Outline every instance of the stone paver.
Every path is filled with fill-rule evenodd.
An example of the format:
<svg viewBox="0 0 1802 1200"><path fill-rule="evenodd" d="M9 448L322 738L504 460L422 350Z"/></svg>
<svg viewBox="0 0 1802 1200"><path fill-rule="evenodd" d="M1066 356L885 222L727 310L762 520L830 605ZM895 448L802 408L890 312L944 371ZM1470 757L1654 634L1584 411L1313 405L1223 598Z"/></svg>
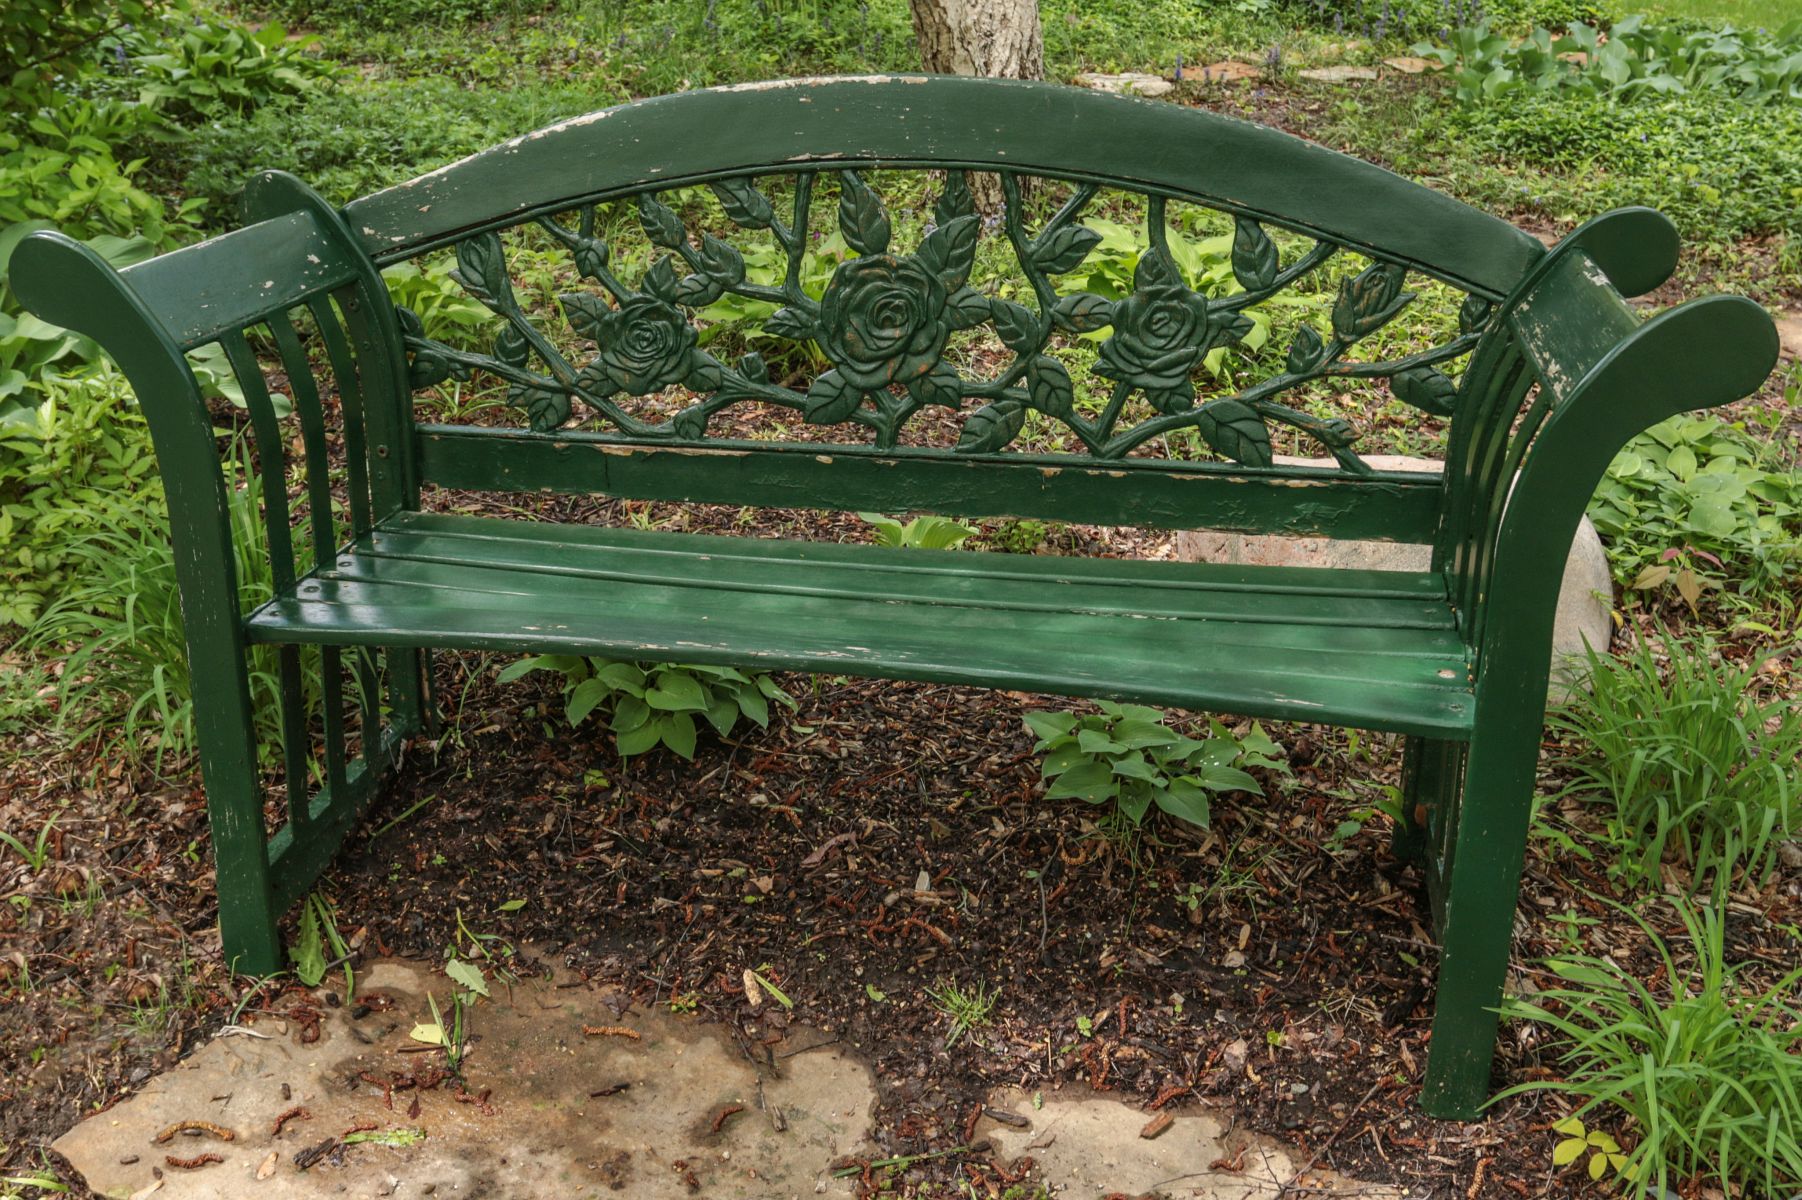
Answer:
<svg viewBox="0 0 1802 1200"><path fill-rule="evenodd" d="M831 1179L827 1164L840 1155L864 1150L875 1093L868 1069L833 1046L775 1059L780 1072L754 1069L723 1026L661 1010L614 1012L617 997L570 981L519 984L473 1010L467 1071L471 1089L492 1089L488 1110L456 1099L450 1087L398 1091L389 1110L380 1089L357 1077L411 1073L442 1057L408 1038L415 1023L429 1021L428 992L444 1006L451 985L424 965L381 959L360 974L358 993L390 996L394 1007L353 1021L350 1008L327 1009L319 1041L303 1045L293 1024L263 1017L242 1033L220 1036L126 1101L80 1124L55 1144L101 1195L166 1200L297 1200L328 1196L514 1200L583 1200L592 1196L682 1200L695 1196L779 1199L850 1194L848 1182ZM360 1124L425 1132L413 1146L354 1145L300 1172L294 1154ZM210 1121L237 1134L231 1142L181 1135L160 1146L152 1139L169 1125L191 1119ZM166 1154L186 1159L217 1153L225 1160L191 1171L166 1166ZM793 1030L778 1054L829 1040L815 1030ZM269 1132L278 1114L297 1105L309 1111L276 1138ZM582 1026L629 1028L640 1037L585 1035ZM742 1109L713 1129L720 1113L737 1104Z"/></svg>

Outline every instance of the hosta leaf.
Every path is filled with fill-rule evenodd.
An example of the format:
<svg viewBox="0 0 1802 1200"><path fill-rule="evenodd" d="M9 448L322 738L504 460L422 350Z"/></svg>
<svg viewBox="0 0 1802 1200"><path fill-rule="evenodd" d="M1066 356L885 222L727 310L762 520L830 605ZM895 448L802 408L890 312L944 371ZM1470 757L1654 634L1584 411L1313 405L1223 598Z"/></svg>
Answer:
<svg viewBox="0 0 1802 1200"><path fill-rule="evenodd" d="M1074 387L1068 372L1059 361L1048 356L1040 355L1030 361L1027 370L1028 393L1033 407L1046 414L1068 421L1074 415Z"/></svg>
<svg viewBox="0 0 1802 1200"><path fill-rule="evenodd" d="M1258 222L1243 217L1236 220L1232 257L1234 276L1247 291L1258 291L1272 286L1278 272L1279 258L1277 247Z"/></svg>
<svg viewBox="0 0 1802 1200"><path fill-rule="evenodd" d="M667 711L701 711L708 707L711 699L703 685L692 676L678 671L666 670L658 673L652 686L646 691L645 700L652 708Z"/></svg>
<svg viewBox="0 0 1802 1200"><path fill-rule="evenodd" d="M611 690L606 683L596 678L590 678L579 683L566 694L566 718L571 726L578 726L610 696Z"/></svg>
<svg viewBox="0 0 1802 1200"><path fill-rule="evenodd" d="M1396 374L1390 381L1391 389L1396 398L1413 407L1438 416L1452 416L1458 384L1440 370L1429 367L1417 367Z"/></svg>
<svg viewBox="0 0 1802 1200"><path fill-rule="evenodd" d="M1046 791L1046 798L1079 798L1092 803L1102 803L1116 795L1120 786L1109 765L1105 762L1091 760L1074 767L1062 774Z"/></svg>
<svg viewBox="0 0 1802 1200"><path fill-rule="evenodd" d="M741 226L749 228L762 228L771 225L774 215L772 205L749 180L733 179L713 183L711 187L728 217Z"/></svg>
<svg viewBox="0 0 1802 1200"><path fill-rule="evenodd" d="M1210 808L1208 794L1201 788L1180 778L1170 780L1167 787L1156 792L1154 798L1157 805L1164 812L1205 829L1209 826Z"/></svg>
<svg viewBox="0 0 1802 1200"><path fill-rule="evenodd" d="M1022 305L998 297L989 299L989 307L997 334L1005 345L1020 354L1036 348L1040 333L1038 314Z"/></svg>
<svg viewBox="0 0 1802 1200"><path fill-rule="evenodd" d="M679 756L687 760L693 760L697 739L697 729L691 715L685 711L668 714L656 723L663 744Z"/></svg>
<svg viewBox="0 0 1802 1200"><path fill-rule="evenodd" d="M1022 717L1029 730L1042 740L1048 740L1068 734L1076 725L1077 719L1075 714L1064 712L1029 712Z"/></svg>
<svg viewBox="0 0 1802 1200"><path fill-rule="evenodd" d="M975 215L974 200L968 187L966 173L957 170L947 171L944 189L935 207L934 218L936 225L944 226L960 218Z"/></svg>
<svg viewBox="0 0 1802 1200"><path fill-rule="evenodd" d="M1285 366L1286 371L1292 374L1303 375L1311 374L1325 365L1326 347L1319 333L1310 325L1302 325L1297 330L1291 343Z"/></svg>
<svg viewBox="0 0 1802 1200"><path fill-rule="evenodd" d="M646 721L632 729L616 732L616 747L621 756L628 758L647 751L657 745L662 739L663 723L661 719Z"/></svg>
<svg viewBox="0 0 1802 1200"><path fill-rule="evenodd" d="M1043 239L1032 247L1030 256L1031 264L1044 274L1060 274L1074 270L1101 240L1101 234L1084 226L1067 226L1059 229L1048 238Z"/></svg>
<svg viewBox="0 0 1802 1200"><path fill-rule="evenodd" d="M637 199L637 211L640 223L647 237L653 244L666 249L675 250L686 243L686 231L680 219L674 211L650 195L640 195Z"/></svg>
<svg viewBox="0 0 1802 1200"><path fill-rule="evenodd" d="M1197 427L1204 440L1223 456L1248 466L1267 467L1273 464L1273 454L1268 430L1261 416L1247 405L1237 400L1226 399L1211 402L1199 410L1202 418Z"/></svg>
<svg viewBox="0 0 1802 1200"><path fill-rule="evenodd" d="M968 453L991 453L1001 450L1019 434L1023 426L1026 407L1020 399L1010 397L997 400L974 412L965 420L956 449Z"/></svg>
<svg viewBox="0 0 1802 1200"><path fill-rule="evenodd" d="M917 254L919 261L930 271L939 277L948 292L954 292L966 283L973 264L979 233L979 221L974 215L959 217L946 224L941 225L923 240Z"/></svg>
<svg viewBox="0 0 1802 1200"><path fill-rule="evenodd" d="M891 234L890 220L879 198L854 172L841 172L841 194L839 210L840 226L847 243L861 255L881 254L887 252Z"/></svg>
<svg viewBox="0 0 1802 1200"><path fill-rule="evenodd" d="M1089 293L1076 293L1060 298L1053 310L1053 319L1058 328L1071 333L1085 333L1097 331L1110 325L1113 320L1113 304L1103 297Z"/></svg>

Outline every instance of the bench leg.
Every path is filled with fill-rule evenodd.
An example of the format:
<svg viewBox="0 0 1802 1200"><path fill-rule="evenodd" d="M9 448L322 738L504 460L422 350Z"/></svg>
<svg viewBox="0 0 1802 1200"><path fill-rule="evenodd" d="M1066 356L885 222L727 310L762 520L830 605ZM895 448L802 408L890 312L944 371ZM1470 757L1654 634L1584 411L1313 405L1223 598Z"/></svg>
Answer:
<svg viewBox="0 0 1802 1200"><path fill-rule="evenodd" d="M1443 814L1456 805L1462 766L1462 744L1442 740L1410 736L1404 739L1401 788L1402 815L1393 832L1392 851L1399 859L1425 866L1429 855L1429 829L1436 826L1430 819L1434 813Z"/></svg>
<svg viewBox="0 0 1802 1200"><path fill-rule="evenodd" d="M193 702L214 854L223 954L229 968L241 974L269 975L282 967L282 955L271 883L262 799L257 772L257 750L247 682L240 658L238 671L223 663L194 671Z"/></svg>
<svg viewBox="0 0 1802 1200"><path fill-rule="evenodd" d="M1508 961L1528 829L1539 743L1539 727L1520 721L1482 732L1471 745L1446 861L1437 865L1443 873L1441 954L1428 1066L1421 1104L1432 1117L1474 1119L1487 1099L1503 987Z"/></svg>

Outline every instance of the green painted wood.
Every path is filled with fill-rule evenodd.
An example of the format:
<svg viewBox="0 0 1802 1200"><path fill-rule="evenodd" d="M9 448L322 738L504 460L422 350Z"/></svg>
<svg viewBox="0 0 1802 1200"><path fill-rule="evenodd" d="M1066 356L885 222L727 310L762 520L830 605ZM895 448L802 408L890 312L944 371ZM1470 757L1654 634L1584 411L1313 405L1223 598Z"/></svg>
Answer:
<svg viewBox="0 0 1802 1200"><path fill-rule="evenodd" d="M191 676L192 697L215 859L221 930L228 966L264 975L280 969L283 961L269 877L248 682L244 668L245 635L237 601L237 579L222 475L209 413L179 345L124 278L89 248L61 234L40 231L21 241L12 261L9 284L22 304L42 318L90 336L103 345L131 381L152 432L169 510Z"/></svg>
<svg viewBox="0 0 1802 1200"><path fill-rule="evenodd" d="M309 213L289 213L157 257L125 269L123 274L144 305L162 321L174 342L184 350L208 343L274 313L296 306L310 296L340 285L354 276L354 261L332 242Z"/></svg>
<svg viewBox="0 0 1802 1200"><path fill-rule="evenodd" d="M646 537L627 531L544 529L507 519L410 520L409 528L340 554L334 566L251 616L249 630L256 639L344 644L385 643L602 654L977 684L1071 695L1099 696L1464 737L1470 694L1464 652L1443 601L1416 597L1435 582L1377 576L1377 590L1358 596L1354 581L1319 580L1326 594L1311 594L1296 584L1255 591L1256 570L1137 562L1104 563L1069 572L1042 558L697 537Z"/></svg>
<svg viewBox="0 0 1802 1200"><path fill-rule="evenodd" d="M1562 402L1580 386L1587 374L1639 326L1639 319L1611 285L1606 273L1580 250L1560 256L1555 263L1507 315L1516 343L1534 367L1540 385Z"/></svg>
<svg viewBox="0 0 1802 1200"><path fill-rule="evenodd" d="M1505 295L1542 251L1536 240L1503 222L1383 170L1271 129L1196 109L1056 85L924 76L803 79L717 88L639 101L556 124L348 205L344 214L367 250L381 263L530 215L568 210L591 198L656 186L671 187L775 167L873 165L1002 167L1055 177L1130 182L1398 257L1424 271L1493 296Z"/></svg>
<svg viewBox="0 0 1802 1200"><path fill-rule="evenodd" d="M1600 361L1556 408L1529 452L1499 532L1494 573L1485 600L1475 725L1443 888L1443 943L1430 1058L1421 1101L1428 1112L1442 1117L1474 1118L1488 1093L1499 1000L1508 957L1544 716L1551 639L1563 557L1589 498L1612 458L1632 436L1670 415L1731 402L1757 389L1776 365L1779 345L1773 322L1758 305L1739 297L1712 297L1689 302L1641 324Z"/></svg>
<svg viewBox="0 0 1802 1200"><path fill-rule="evenodd" d="M562 492L690 502L889 511L922 510L954 515L1038 517L1107 525L1217 529L1422 543L1432 543L1440 519L1441 485L1430 475L1385 472L1352 479L1328 470L1298 468L1266 472L1132 459L1102 466L1021 455L971 457L838 446L783 446L754 442L711 443L705 448L638 447L599 435L571 433L550 437L521 432L426 424L417 431L417 454L422 482L453 489Z"/></svg>

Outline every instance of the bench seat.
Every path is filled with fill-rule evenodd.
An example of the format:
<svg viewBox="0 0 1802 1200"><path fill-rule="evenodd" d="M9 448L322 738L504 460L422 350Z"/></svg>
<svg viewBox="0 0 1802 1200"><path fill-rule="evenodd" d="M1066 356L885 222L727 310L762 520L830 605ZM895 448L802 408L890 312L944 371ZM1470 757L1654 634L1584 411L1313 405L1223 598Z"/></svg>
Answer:
<svg viewBox="0 0 1802 1200"><path fill-rule="evenodd" d="M940 681L1067 695L1099 696L1272 718L1308 720L1456 739L1468 737L1473 703L1465 652L1439 575L971 553L629 530L404 511L249 617L251 638L278 643L385 644L754 664L767 668Z"/></svg>

